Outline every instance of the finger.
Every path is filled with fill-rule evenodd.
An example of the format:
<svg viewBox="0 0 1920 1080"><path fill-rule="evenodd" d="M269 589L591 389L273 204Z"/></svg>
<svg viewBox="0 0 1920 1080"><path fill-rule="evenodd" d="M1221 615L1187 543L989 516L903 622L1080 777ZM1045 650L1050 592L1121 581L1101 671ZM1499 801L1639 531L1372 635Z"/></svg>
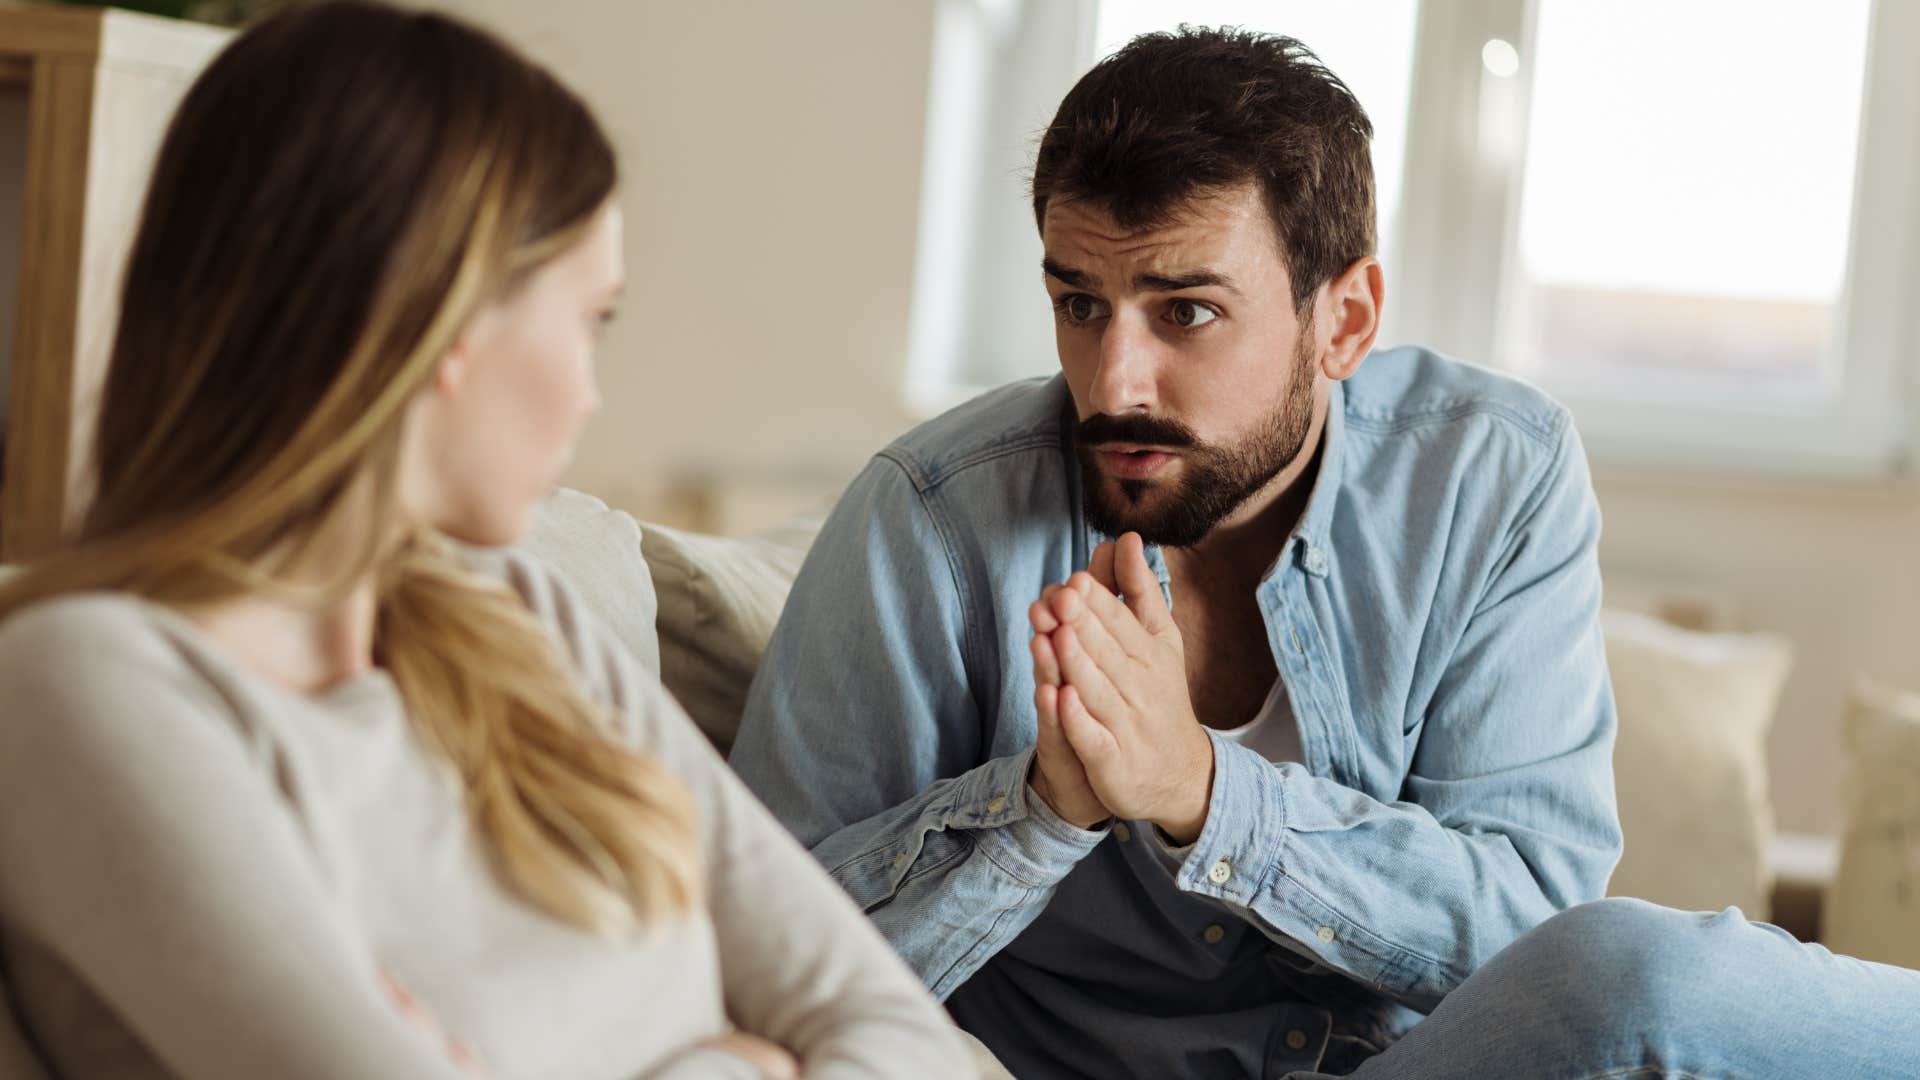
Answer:
<svg viewBox="0 0 1920 1080"><path fill-rule="evenodd" d="M1036 634L1048 634L1058 627L1059 621L1053 612L1049 599L1052 592L1059 587L1050 585L1047 591L1043 592L1041 598L1033 602L1029 608L1029 620L1032 628Z"/></svg>
<svg viewBox="0 0 1920 1080"><path fill-rule="evenodd" d="M1151 640L1123 604L1104 589L1096 586L1086 599L1081 601L1088 616L1075 619L1061 630L1072 629L1081 646L1117 685L1129 681L1126 669L1147 653ZM1060 643L1055 640L1056 654Z"/></svg>
<svg viewBox="0 0 1920 1080"><path fill-rule="evenodd" d="M1034 661L1035 683L1040 686L1059 686L1062 677L1058 659L1054 653L1050 636L1045 633L1037 633L1029 642Z"/></svg>
<svg viewBox="0 0 1920 1080"><path fill-rule="evenodd" d="M1097 720L1087 708L1076 687L1070 685L1060 691L1058 703L1059 726L1063 736L1075 755L1087 769L1090 782L1092 775L1103 764L1111 759L1118 749L1117 740L1111 730Z"/></svg>
<svg viewBox="0 0 1920 1080"><path fill-rule="evenodd" d="M1091 792L1091 783L1087 775L1085 765L1065 735L1059 720L1059 695L1055 696L1053 737L1057 742L1058 750L1054 760L1049 763L1049 768L1069 790L1085 790Z"/></svg>
<svg viewBox="0 0 1920 1080"><path fill-rule="evenodd" d="M1061 623L1076 621L1088 613L1088 605L1094 597L1100 594L1112 595L1112 591L1102 584L1088 571L1079 571L1071 575L1063 587L1048 595L1046 599L1051 613Z"/></svg>
<svg viewBox="0 0 1920 1080"><path fill-rule="evenodd" d="M1062 738L1058 727L1057 710L1059 688L1055 685L1043 684L1035 688L1035 702L1038 732L1037 740L1046 750L1051 740Z"/></svg>
<svg viewBox="0 0 1920 1080"><path fill-rule="evenodd" d="M1129 703L1109 671L1120 671L1120 666L1130 663L1125 656L1099 628L1097 623L1089 619L1088 623L1064 626L1053 635L1053 649L1060 662L1063 678L1063 689L1074 687L1087 708L1107 724L1122 722L1122 715ZM1091 654L1089 646L1097 644L1101 655Z"/></svg>
<svg viewBox="0 0 1920 1080"><path fill-rule="evenodd" d="M1041 633L1049 633L1058 626L1059 621L1055 610L1056 602L1054 598L1064 592L1069 591L1067 584L1050 584L1043 589L1037 602L1042 610L1038 615L1030 610L1030 621L1035 621L1034 630Z"/></svg>
<svg viewBox="0 0 1920 1080"><path fill-rule="evenodd" d="M1143 540L1138 533L1130 532L1121 537L1115 549L1115 570L1126 605L1147 632L1156 636L1172 624L1171 614L1157 577L1146 559Z"/></svg>
<svg viewBox="0 0 1920 1080"><path fill-rule="evenodd" d="M1104 587L1111 591L1118 591L1115 576L1115 544L1111 541L1102 541L1092 552L1088 569L1089 574Z"/></svg>
<svg viewBox="0 0 1920 1080"><path fill-rule="evenodd" d="M1154 637L1124 600L1102 587L1094 586L1084 596L1076 594L1078 605L1073 623L1089 633L1095 623L1115 641L1125 655L1143 662L1153 653ZM1158 591L1157 581L1153 587L1156 595ZM1078 614L1084 608L1085 615Z"/></svg>
<svg viewBox="0 0 1920 1080"><path fill-rule="evenodd" d="M1041 772L1056 774L1062 765L1067 763L1078 764L1060 723L1060 705L1062 689L1049 686L1039 688L1035 695L1037 726L1037 750L1041 760ZM1059 779L1071 778L1054 776Z"/></svg>
<svg viewBox="0 0 1920 1080"><path fill-rule="evenodd" d="M1084 769L1063 731L1060 719L1060 709L1066 687L1043 686L1036 690L1035 700L1039 731L1037 740L1043 753L1050 755L1053 759L1048 764L1049 769L1067 769L1064 779L1085 781Z"/></svg>
<svg viewBox="0 0 1920 1080"><path fill-rule="evenodd" d="M1035 701L1037 728L1035 765L1029 772L1028 783L1051 806L1053 798L1048 779L1049 763L1060 757L1063 750L1070 750L1059 727L1057 716L1058 689L1054 687L1043 685L1036 688Z"/></svg>

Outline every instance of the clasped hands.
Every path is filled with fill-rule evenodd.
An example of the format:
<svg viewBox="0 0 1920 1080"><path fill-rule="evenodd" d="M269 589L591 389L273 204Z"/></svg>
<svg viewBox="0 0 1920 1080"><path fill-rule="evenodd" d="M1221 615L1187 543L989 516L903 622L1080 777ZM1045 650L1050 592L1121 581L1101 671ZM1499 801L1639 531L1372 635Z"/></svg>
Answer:
<svg viewBox="0 0 1920 1080"><path fill-rule="evenodd" d="M1137 532L1096 546L1087 570L1074 573L1066 583L1048 586L1030 607L1038 732L1037 749L1028 783L1062 819L1085 830L1113 817L1154 823L1178 845L1194 842L1204 825L1211 792L1213 757L1211 744L1191 705L1182 640Z"/></svg>

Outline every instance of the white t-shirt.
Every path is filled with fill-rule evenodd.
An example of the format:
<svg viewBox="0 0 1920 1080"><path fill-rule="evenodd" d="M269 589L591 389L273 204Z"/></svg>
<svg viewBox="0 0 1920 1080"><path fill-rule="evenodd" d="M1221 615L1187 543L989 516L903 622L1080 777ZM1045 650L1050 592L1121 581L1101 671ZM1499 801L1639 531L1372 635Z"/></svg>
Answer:
<svg viewBox="0 0 1920 1080"><path fill-rule="evenodd" d="M1232 740L1274 762L1302 760L1302 748L1298 727L1283 680L1276 678L1265 703L1254 719L1237 728L1216 731L1221 737Z"/></svg>

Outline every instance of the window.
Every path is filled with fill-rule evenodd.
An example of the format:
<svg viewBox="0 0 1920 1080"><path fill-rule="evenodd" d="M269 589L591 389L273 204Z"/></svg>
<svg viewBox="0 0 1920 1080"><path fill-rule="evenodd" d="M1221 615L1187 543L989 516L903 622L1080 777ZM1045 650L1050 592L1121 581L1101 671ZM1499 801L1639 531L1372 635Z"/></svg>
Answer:
<svg viewBox="0 0 1920 1080"><path fill-rule="evenodd" d="M1271 30L1303 39L1351 86L1372 118L1389 302L1382 342L1415 341L1535 380L1573 407L1595 458L1630 463L1883 475L1903 467L1912 451L1920 359L1920 64L1920 5L1891 0L1487 0L1472 3L1371 0L1364 4L1311 4L1294 0L1193 0L1174 11L1151 0L1081 0L1023 7L1074 12L1083 42L1071 71L1054 70L1038 122L1023 131L1024 170L1039 126L1080 71L1137 33L1185 22ZM1032 267L1040 251L1027 215L1017 257L968 262L962 275L1033 294L993 313L1001 325L1032 323L1018 349L990 330L920 373L956 392L1054 368L1049 329ZM1023 9L1017 0L945 0L956 5Z"/></svg>
<svg viewBox="0 0 1920 1080"><path fill-rule="evenodd" d="M1607 5L1545 0L1538 5L1515 271L1506 317L1510 366L1589 395L1657 403L1680 397L1732 408L1817 399L1834 391L1832 339L1845 268L1865 63L1868 0L1825 0L1816 19L1794 0L1745 0L1737 20L1709 5L1650 0L1615 0Z"/></svg>

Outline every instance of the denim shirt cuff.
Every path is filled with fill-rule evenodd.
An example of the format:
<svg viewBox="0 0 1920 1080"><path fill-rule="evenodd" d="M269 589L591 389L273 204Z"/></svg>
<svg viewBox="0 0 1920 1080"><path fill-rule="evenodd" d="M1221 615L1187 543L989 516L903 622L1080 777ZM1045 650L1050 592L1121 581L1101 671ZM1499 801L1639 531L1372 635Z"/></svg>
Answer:
<svg viewBox="0 0 1920 1080"><path fill-rule="evenodd" d="M1211 897L1243 907L1250 907L1261 887L1278 870L1285 853L1287 816L1283 773L1261 755L1209 731L1214 753L1214 772L1207 819L1200 834L1190 846L1166 849L1180 864L1174 878L1181 890Z"/></svg>
<svg viewBox="0 0 1920 1080"><path fill-rule="evenodd" d="M981 851L1015 878L1034 888L1055 885L1107 836L1107 825L1095 830L1083 830L1059 817L1045 801L1032 792L1027 781L1035 751L1031 750L995 760L971 771L962 791L956 792L946 824L977 831L976 839Z"/></svg>

